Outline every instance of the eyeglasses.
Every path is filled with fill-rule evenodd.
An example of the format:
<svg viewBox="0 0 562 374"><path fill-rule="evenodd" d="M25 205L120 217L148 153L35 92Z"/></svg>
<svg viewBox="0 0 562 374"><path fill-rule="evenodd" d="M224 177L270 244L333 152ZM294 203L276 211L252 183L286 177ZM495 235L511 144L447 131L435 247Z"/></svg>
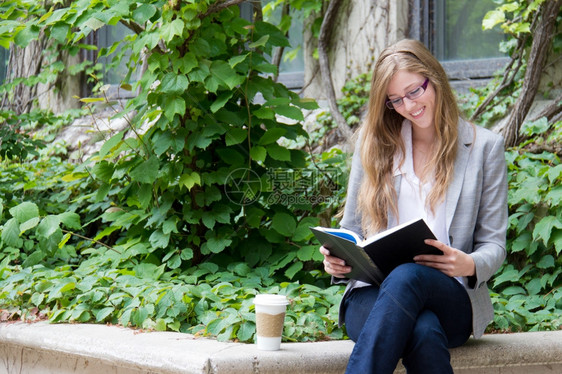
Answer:
<svg viewBox="0 0 562 374"><path fill-rule="evenodd" d="M426 89L429 82L429 78L426 78L422 85L409 92L404 96L399 98L389 99L385 102L386 106L390 109L396 109L404 103L403 99L407 97L410 101L418 98L422 96Z"/></svg>

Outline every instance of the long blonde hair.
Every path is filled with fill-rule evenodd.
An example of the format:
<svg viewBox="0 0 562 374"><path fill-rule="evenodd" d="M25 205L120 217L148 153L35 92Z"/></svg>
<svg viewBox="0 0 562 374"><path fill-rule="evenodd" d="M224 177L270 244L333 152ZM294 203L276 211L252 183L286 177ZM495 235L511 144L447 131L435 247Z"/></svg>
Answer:
<svg viewBox="0 0 562 374"><path fill-rule="evenodd" d="M401 155L404 160L405 148L401 136L401 128L404 118L394 110L385 106L387 87L394 74L400 70L416 73L428 78L435 92L434 124L437 135L429 162L433 167L432 171L435 179L433 187L428 196L428 205L432 210L444 199L447 188L452 178L457 146L459 112L454 94L451 89L445 72L441 65L420 41L404 39L382 51L376 63L372 78L368 113L361 132L360 154L365 174L360 189L358 200L364 234L369 235L387 228L388 222L388 213L392 212L398 218L397 192L394 187L393 171L394 167L393 162L395 154Z"/></svg>

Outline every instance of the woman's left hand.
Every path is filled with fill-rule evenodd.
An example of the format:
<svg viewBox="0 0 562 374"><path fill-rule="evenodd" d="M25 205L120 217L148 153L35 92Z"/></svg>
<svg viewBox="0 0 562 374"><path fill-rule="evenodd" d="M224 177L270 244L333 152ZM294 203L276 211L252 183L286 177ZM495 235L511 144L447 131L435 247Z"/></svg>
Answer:
<svg viewBox="0 0 562 374"><path fill-rule="evenodd" d="M464 276L470 276L475 275L475 263L471 256L461 251L436 240L428 239L424 242L442 251L444 255L419 255L414 257L415 264L416 263L431 267L436 269L451 277Z"/></svg>

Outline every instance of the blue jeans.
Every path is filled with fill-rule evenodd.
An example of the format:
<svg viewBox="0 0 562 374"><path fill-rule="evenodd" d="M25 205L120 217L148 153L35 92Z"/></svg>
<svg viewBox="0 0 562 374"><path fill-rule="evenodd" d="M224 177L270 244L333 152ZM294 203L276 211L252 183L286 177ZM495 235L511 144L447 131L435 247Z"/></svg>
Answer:
<svg viewBox="0 0 562 374"><path fill-rule="evenodd" d="M463 286L455 279L447 276L438 270L418 264L409 263L397 267L384 281L379 288L375 286L354 289L344 300L345 322L348 335L356 343L350 357L346 372L350 374L392 374L401 358L409 374L419 374L424 373L439 374L454 373L450 364L449 348L463 345L468 339L472 330L472 312L469 297Z"/></svg>

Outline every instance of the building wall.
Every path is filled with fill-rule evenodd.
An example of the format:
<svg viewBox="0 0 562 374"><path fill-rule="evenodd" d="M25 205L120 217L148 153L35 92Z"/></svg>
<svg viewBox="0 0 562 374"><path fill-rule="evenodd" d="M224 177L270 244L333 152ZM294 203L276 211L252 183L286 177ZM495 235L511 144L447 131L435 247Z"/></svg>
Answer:
<svg viewBox="0 0 562 374"><path fill-rule="evenodd" d="M333 34L332 48L329 52L330 66L337 98L341 96L341 89L347 80L364 73L370 72L379 53L388 45L407 36L408 14L408 0L345 0L340 10ZM320 77L318 61L312 57L317 46L316 41L311 37L310 32L305 32L304 39L305 70L303 95L321 100L326 97ZM309 30L309 26L304 29Z"/></svg>

